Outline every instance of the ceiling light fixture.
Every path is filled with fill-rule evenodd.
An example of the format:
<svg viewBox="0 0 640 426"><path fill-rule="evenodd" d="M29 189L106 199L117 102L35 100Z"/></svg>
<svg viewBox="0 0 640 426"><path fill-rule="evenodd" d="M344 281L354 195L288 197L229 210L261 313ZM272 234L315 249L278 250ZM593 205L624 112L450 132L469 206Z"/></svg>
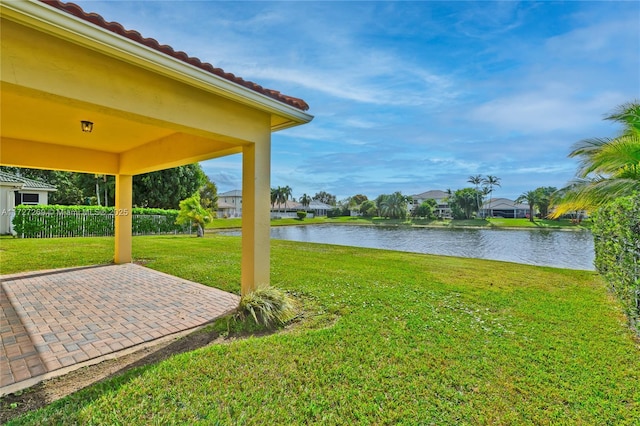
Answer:
<svg viewBox="0 0 640 426"><path fill-rule="evenodd" d="M81 126L82 132L88 133L92 132L93 128L93 122L89 121L82 120L81 122Z"/></svg>

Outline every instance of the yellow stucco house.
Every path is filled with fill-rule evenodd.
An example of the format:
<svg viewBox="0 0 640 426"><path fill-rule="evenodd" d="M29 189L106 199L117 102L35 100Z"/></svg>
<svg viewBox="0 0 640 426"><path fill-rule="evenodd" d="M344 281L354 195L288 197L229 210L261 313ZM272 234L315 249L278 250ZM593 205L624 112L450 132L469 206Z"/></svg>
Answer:
<svg viewBox="0 0 640 426"><path fill-rule="evenodd" d="M106 21L98 15L86 13L78 6L53 0L0 2L1 34L0 105L0 164L13 166L115 175L116 182L116 229L114 259L117 264L131 262L131 234L132 176L139 174L238 153L243 157L242 293L246 293L257 284L269 282L270 153L272 132L307 123L312 120L305 102L244 80L133 31L124 29L120 24Z"/></svg>

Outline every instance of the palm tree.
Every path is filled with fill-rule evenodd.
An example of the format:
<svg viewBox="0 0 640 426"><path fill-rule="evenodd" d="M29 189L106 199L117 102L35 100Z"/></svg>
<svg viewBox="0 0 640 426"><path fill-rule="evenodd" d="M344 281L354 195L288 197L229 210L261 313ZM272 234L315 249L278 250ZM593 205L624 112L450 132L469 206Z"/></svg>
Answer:
<svg viewBox="0 0 640 426"><path fill-rule="evenodd" d="M282 188L285 206L286 209L286 205L287 201L291 198L292 200L292 189L290 186L286 186Z"/></svg>
<svg viewBox="0 0 640 426"><path fill-rule="evenodd" d="M311 197L305 193L300 197L300 202L305 209L309 206L311 201L312 201Z"/></svg>
<svg viewBox="0 0 640 426"><path fill-rule="evenodd" d="M197 193L193 196L179 202L180 209L176 221L177 224L192 223L197 225L197 237L204 237L204 225L212 220L212 218L210 213L202 207L199 193Z"/></svg>
<svg viewBox="0 0 640 426"><path fill-rule="evenodd" d="M395 192L395 193L378 197L380 200L379 204L380 214L385 217L396 218L402 218L406 217L407 211L407 207L408 197L403 196L400 192Z"/></svg>
<svg viewBox="0 0 640 426"><path fill-rule="evenodd" d="M474 184L474 187L477 193L476 201L477 207L477 211L479 212L481 207L480 204L480 196L479 185L483 184L483 179L481 175L477 175L473 176L473 175L468 178L467 182L470 183Z"/></svg>
<svg viewBox="0 0 640 426"><path fill-rule="evenodd" d="M482 179L482 183L484 184L483 193L484 191L485 195L490 195L489 206L491 206L492 200L492 193L495 185L496 186L500 187L501 186L500 181L501 179L495 176L491 175L487 175L486 178ZM492 208L490 211L490 217L492 214Z"/></svg>
<svg viewBox="0 0 640 426"><path fill-rule="evenodd" d="M549 213L549 209L552 201L552 196L557 190L557 188L551 186L549 187L540 187L535 190L538 193L537 198L536 205L540 214L541 218L547 218Z"/></svg>
<svg viewBox="0 0 640 426"><path fill-rule="evenodd" d="M272 209L275 208L275 205L278 200L279 193L278 195L279 188L271 188L270 193L270 198Z"/></svg>
<svg viewBox="0 0 640 426"><path fill-rule="evenodd" d="M277 191L277 197L278 209L281 210L281 206L284 202L286 207L286 201L287 199L285 193L284 188L278 186Z"/></svg>
<svg viewBox="0 0 640 426"><path fill-rule="evenodd" d="M539 197L540 193L536 190L531 190L522 194L516 199L516 203L522 203L526 201L529 206L529 220L534 223L534 207L539 201Z"/></svg>
<svg viewBox="0 0 640 426"><path fill-rule="evenodd" d="M606 120L621 123L624 127L620 135L614 138L593 138L580 141L575 144L569 156L579 158L580 162L576 175L576 179L554 194L554 200L557 206L551 217L559 217L567 212L584 210L591 211L617 198L629 195L636 191L640 191L640 103L636 101L621 105L612 113L605 117Z"/></svg>

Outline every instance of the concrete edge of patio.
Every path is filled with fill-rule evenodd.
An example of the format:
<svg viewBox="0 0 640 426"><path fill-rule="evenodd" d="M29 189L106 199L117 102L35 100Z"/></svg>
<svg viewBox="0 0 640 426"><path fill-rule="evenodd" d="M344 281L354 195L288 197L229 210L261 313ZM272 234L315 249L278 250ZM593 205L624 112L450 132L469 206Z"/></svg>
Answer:
<svg viewBox="0 0 640 426"><path fill-rule="evenodd" d="M61 377L79 369L96 365L103 362L119 358L142 351L149 348L155 347L164 343L171 342L187 336L200 330L215 322L215 319L209 323L187 330L163 337L115 352L103 355L99 357L75 364L15 383L11 385L0 388L0 398L18 392L28 389L45 381Z"/></svg>

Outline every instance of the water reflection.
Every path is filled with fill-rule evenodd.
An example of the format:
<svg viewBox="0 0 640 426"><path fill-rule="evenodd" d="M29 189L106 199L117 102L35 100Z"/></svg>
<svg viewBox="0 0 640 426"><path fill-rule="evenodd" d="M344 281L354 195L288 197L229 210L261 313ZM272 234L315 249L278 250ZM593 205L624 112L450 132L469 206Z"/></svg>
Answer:
<svg viewBox="0 0 640 426"><path fill-rule="evenodd" d="M271 238L277 239L385 249L411 252L499 260L535 265L587 270L594 270L594 247L591 232L583 231L507 230L473 229L403 228L360 226L324 225L288 226L271 228ZM239 235L240 231L228 231L221 233Z"/></svg>

